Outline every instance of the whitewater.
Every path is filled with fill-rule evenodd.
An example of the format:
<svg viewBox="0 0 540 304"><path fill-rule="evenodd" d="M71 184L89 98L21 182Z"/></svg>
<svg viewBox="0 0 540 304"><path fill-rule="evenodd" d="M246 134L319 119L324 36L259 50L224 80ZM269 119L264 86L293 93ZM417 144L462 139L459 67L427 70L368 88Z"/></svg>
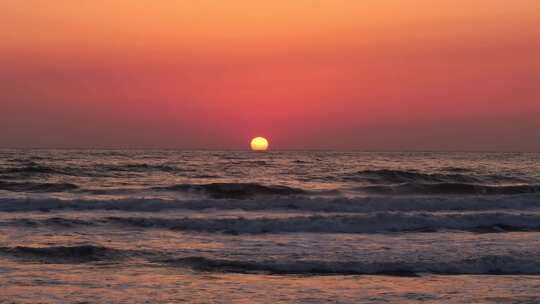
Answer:
<svg viewBox="0 0 540 304"><path fill-rule="evenodd" d="M252 302L269 303L371 303L390 302L413 303L540 303L540 153L287 151L260 153L231 151L125 150L37 150L0 150L0 303L104 303L190 302L199 303Z"/></svg>

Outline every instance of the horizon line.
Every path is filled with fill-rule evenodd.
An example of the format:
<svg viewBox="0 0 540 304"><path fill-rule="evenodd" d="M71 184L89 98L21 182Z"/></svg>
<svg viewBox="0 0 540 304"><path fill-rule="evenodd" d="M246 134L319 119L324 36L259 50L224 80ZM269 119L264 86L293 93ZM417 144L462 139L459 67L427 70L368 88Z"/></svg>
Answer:
<svg viewBox="0 0 540 304"><path fill-rule="evenodd" d="M371 153L540 153L540 150L531 150L527 151L519 150L492 150L488 149L484 150L480 149L447 150L441 149L404 149L400 150L396 149L343 149L338 148L334 149L330 148L306 148L298 149L293 148L289 149L270 149L265 153L278 152L348 152ZM0 150L110 150L152 151L161 150L176 151L195 152L199 151L212 152L254 152L247 148L243 149L213 148L184 148L146 147L0 147Z"/></svg>

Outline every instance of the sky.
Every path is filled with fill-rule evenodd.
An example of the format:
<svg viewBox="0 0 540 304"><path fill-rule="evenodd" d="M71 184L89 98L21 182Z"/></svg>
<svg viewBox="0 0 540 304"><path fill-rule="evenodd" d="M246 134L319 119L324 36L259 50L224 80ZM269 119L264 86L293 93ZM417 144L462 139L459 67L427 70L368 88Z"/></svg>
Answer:
<svg viewBox="0 0 540 304"><path fill-rule="evenodd" d="M540 0L278 0L268 1L246 0L54 0L1 0L0 5L0 147L97 148L245 149L254 136L266 136L274 149L540 151Z"/></svg>

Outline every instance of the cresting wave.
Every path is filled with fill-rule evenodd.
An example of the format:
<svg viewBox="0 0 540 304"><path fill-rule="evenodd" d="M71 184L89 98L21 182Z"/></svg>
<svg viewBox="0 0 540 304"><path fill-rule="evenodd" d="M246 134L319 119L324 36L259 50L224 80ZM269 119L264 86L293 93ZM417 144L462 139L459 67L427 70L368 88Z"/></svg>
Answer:
<svg viewBox="0 0 540 304"><path fill-rule="evenodd" d="M411 183L415 182L424 183L525 183L530 181L521 177L498 174L480 174L466 168L449 167L443 168L437 173L426 173L413 170L395 170L390 169L368 170L359 171L355 173L347 173L337 177L327 178L348 181L367 182L377 184L388 184ZM31 161L23 162L17 166L9 166L0 168L0 175L28 177L35 175L58 175L88 177L109 177L116 174L157 172L172 173L182 173L195 171L194 167L179 163L145 163L141 162L135 163L112 164L70 165L47 164ZM250 165L267 166L266 161L241 161L232 165ZM295 163L304 163L296 159Z"/></svg>
<svg viewBox="0 0 540 304"><path fill-rule="evenodd" d="M275 185L263 185L255 183L212 183L208 184L184 184L162 187L154 187L153 190L168 191L175 191L193 193L204 194L215 199L223 199L227 198L238 199L244 199L259 196L266 196L277 195L281 196L294 195L298 195L308 193L304 190L285 186Z"/></svg>
<svg viewBox="0 0 540 304"><path fill-rule="evenodd" d="M32 262L59 264L103 263L120 263L126 259L137 258L142 258L155 265L161 265L165 267L182 267L204 272L247 273L321 275L378 275L415 276L423 274L456 275L470 274L477 275L487 274L506 275L540 275L540 256L526 256L487 255L474 258L468 258L448 261L444 260L431 260L414 262L402 261L383 262L379 261L334 261L278 259L260 260L236 260L217 257L197 256L177 256L173 253L125 250L93 245L74 246L28 247L23 246L13 247L0 247L0 256Z"/></svg>
<svg viewBox="0 0 540 304"><path fill-rule="evenodd" d="M64 246L42 247L27 247L23 246L11 247L0 247L0 255L37 262L50 263L76 263L93 262L105 260L115 260L121 257L122 255L121 251L100 246L88 245L82 245L80 246Z"/></svg>
<svg viewBox="0 0 540 304"><path fill-rule="evenodd" d="M97 194L127 194L142 195L148 191L166 191L197 195L215 199L247 199L256 197L271 196L320 196L339 195L339 191L311 191L279 185L268 186L252 183L235 184L231 183L191 184L184 184L146 189L81 189L76 184L67 183L8 182L0 181L0 190L15 192L40 193L59 193L63 192ZM492 186L469 184L443 183L437 184L420 184L406 183L408 184L392 185L364 186L353 189L359 193L393 195L510 195L532 193L540 193L540 185L520 185Z"/></svg>
<svg viewBox="0 0 540 304"><path fill-rule="evenodd" d="M79 188L77 185L69 183L49 183L27 182L12 182L0 181L0 190L4 190L14 192L44 193L51 193L66 192L75 190Z"/></svg>
<svg viewBox="0 0 540 304"><path fill-rule="evenodd" d="M540 192L540 185L501 185L497 186L491 185L484 185L461 183L435 183L431 184L411 183L403 183L405 184L382 186L370 186L360 187L356 189L361 192L385 194L398 194L402 195L406 194L415 195L421 194L422 195L509 195L529 193L536 193Z"/></svg>
<svg viewBox="0 0 540 304"><path fill-rule="evenodd" d="M219 183L197 184L183 184L135 189L118 188L108 189L85 189L70 183L48 183L0 181L0 190L15 192L44 193L52 193L67 192L97 194L122 194L126 193L137 194L142 194L150 192L161 191L175 192L198 195L215 199L244 199L263 196L285 196L333 193L331 192L321 192L311 191L280 185L265 185L254 183ZM201 178L200 175L195 178Z"/></svg>
<svg viewBox="0 0 540 304"><path fill-rule="evenodd" d="M157 186L144 188L117 188L87 189L72 183L39 182L27 181L23 182L15 181L0 181L0 190L15 192L38 193L62 193L108 195L129 194L143 196L157 192L169 192L216 199L246 199L269 196L281 197L298 196L322 197L327 196L341 196L345 193L338 190L310 190L281 185L267 185L255 183L233 183L181 184L165 186ZM410 182L412 183L367 185L346 189L347 194L407 195L513 195L531 193L540 193L540 184L523 184L489 185L462 183L432 183ZM209 178L204 175L198 175L191 178Z"/></svg>
<svg viewBox="0 0 540 304"><path fill-rule="evenodd" d="M29 162L22 166L14 167L9 167L0 169L0 175L21 175L26 176L36 174L57 174L61 175L65 173L64 172L55 168L37 163L33 162Z"/></svg>
<svg viewBox="0 0 540 304"><path fill-rule="evenodd" d="M401 211L405 212L420 211L432 212L443 211L478 211L501 210L526 210L540 208L540 195L535 193L509 196L459 197L460 196L442 198L420 197L372 197L338 198L280 197L249 199L222 199L218 200L210 199L177 200L133 198L135 199L69 200L63 200L50 198L22 199L14 199L8 198L0 199L0 212L68 211L103 210L113 210L133 212L159 212L177 210L206 210L210 209L221 210L267 211L276 210L353 213L365 213L383 211Z"/></svg>
<svg viewBox="0 0 540 304"><path fill-rule="evenodd" d="M0 226L40 227L69 228L85 226L97 226L110 225L114 226L159 229L168 229L178 231L235 234L296 233L361 233L432 232L444 230L453 230L484 233L521 231L540 231L540 214L486 213L479 213L463 214L459 213L441 214L426 213L416 214L382 212L373 214L355 215L300 216L280 218L246 218L242 217L230 218L194 218L186 217L182 218L110 217L97 218L90 220L73 219L56 217L44 219L17 219L0 222Z"/></svg>
<svg viewBox="0 0 540 304"><path fill-rule="evenodd" d="M344 262L312 261L307 260L293 261L270 260L266 261L246 261L222 259L213 259L202 257L191 257L168 260L164 262L179 267L188 267L199 271L218 272L247 273L292 274L317 275L379 275L416 276L422 274L457 275L471 274L478 275L484 274L497 275L515 275L519 274L540 275L540 262L536 257L516 258L509 256L488 255L480 257L448 262L443 261L425 262L377 262L373 263L365 262Z"/></svg>
<svg viewBox="0 0 540 304"><path fill-rule="evenodd" d="M489 183L493 184L502 183L525 183L529 181L519 177L504 175L485 175L475 174L471 171L463 168L445 168L443 170L448 172L430 173L425 173L414 170L391 170L387 169L375 170L368 170L360 171L354 174L347 174L341 177L343 180L350 181L368 182L374 184L388 184L417 183L421 184L430 183L447 183L470 184L482 184Z"/></svg>
<svg viewBox="0 0 540 304"><path fill-rule="evenodd" d="M0 175L15 177L28 177L36 175L42 176L47 175L73 176L78 177L109 177L112 175L132 173L143 173L155 171L170 173L175 173L190 172L194 170L170 164L157 164L135 163L120 164L116 165L108 164L69 166L48 165L31 161L23 163L19 166L8 167L0 168Z"/></svg>
<svg viewBox="0 0 540 304"><path fill-rule="evenodd" d="M312 233L370 233L393 232L429 232L443 230L454 230L478 232L536 231L540 231L540 215L518 215L502 213L472 214L455 214L447 215L427 214L413 215L398 213L378 213L373 215L341 216L306 216L287 218L268 218L248 219L244 218L210 219L197 219L189 218L168 220L162 219L134 218L110 217L104 220L123 225L130 225L140 227L160 227L182 231L208 232L212 233L219 232L231 234L291 233L303 232Z"/></svg>

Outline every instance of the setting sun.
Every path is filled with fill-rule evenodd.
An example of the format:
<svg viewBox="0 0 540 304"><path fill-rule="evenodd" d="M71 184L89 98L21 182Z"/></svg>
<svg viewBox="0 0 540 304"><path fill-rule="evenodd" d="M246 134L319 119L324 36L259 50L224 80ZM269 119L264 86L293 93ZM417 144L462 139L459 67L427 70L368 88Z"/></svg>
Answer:
<svg viewBox="0 0 540 304"><path fill-rule="evenodd" d="M253 138L250 145L251 145L251 149L254 151L265 151L268 149L269 145L269 143L267 139L263 137L255 137L257 138Z"/></svg>

